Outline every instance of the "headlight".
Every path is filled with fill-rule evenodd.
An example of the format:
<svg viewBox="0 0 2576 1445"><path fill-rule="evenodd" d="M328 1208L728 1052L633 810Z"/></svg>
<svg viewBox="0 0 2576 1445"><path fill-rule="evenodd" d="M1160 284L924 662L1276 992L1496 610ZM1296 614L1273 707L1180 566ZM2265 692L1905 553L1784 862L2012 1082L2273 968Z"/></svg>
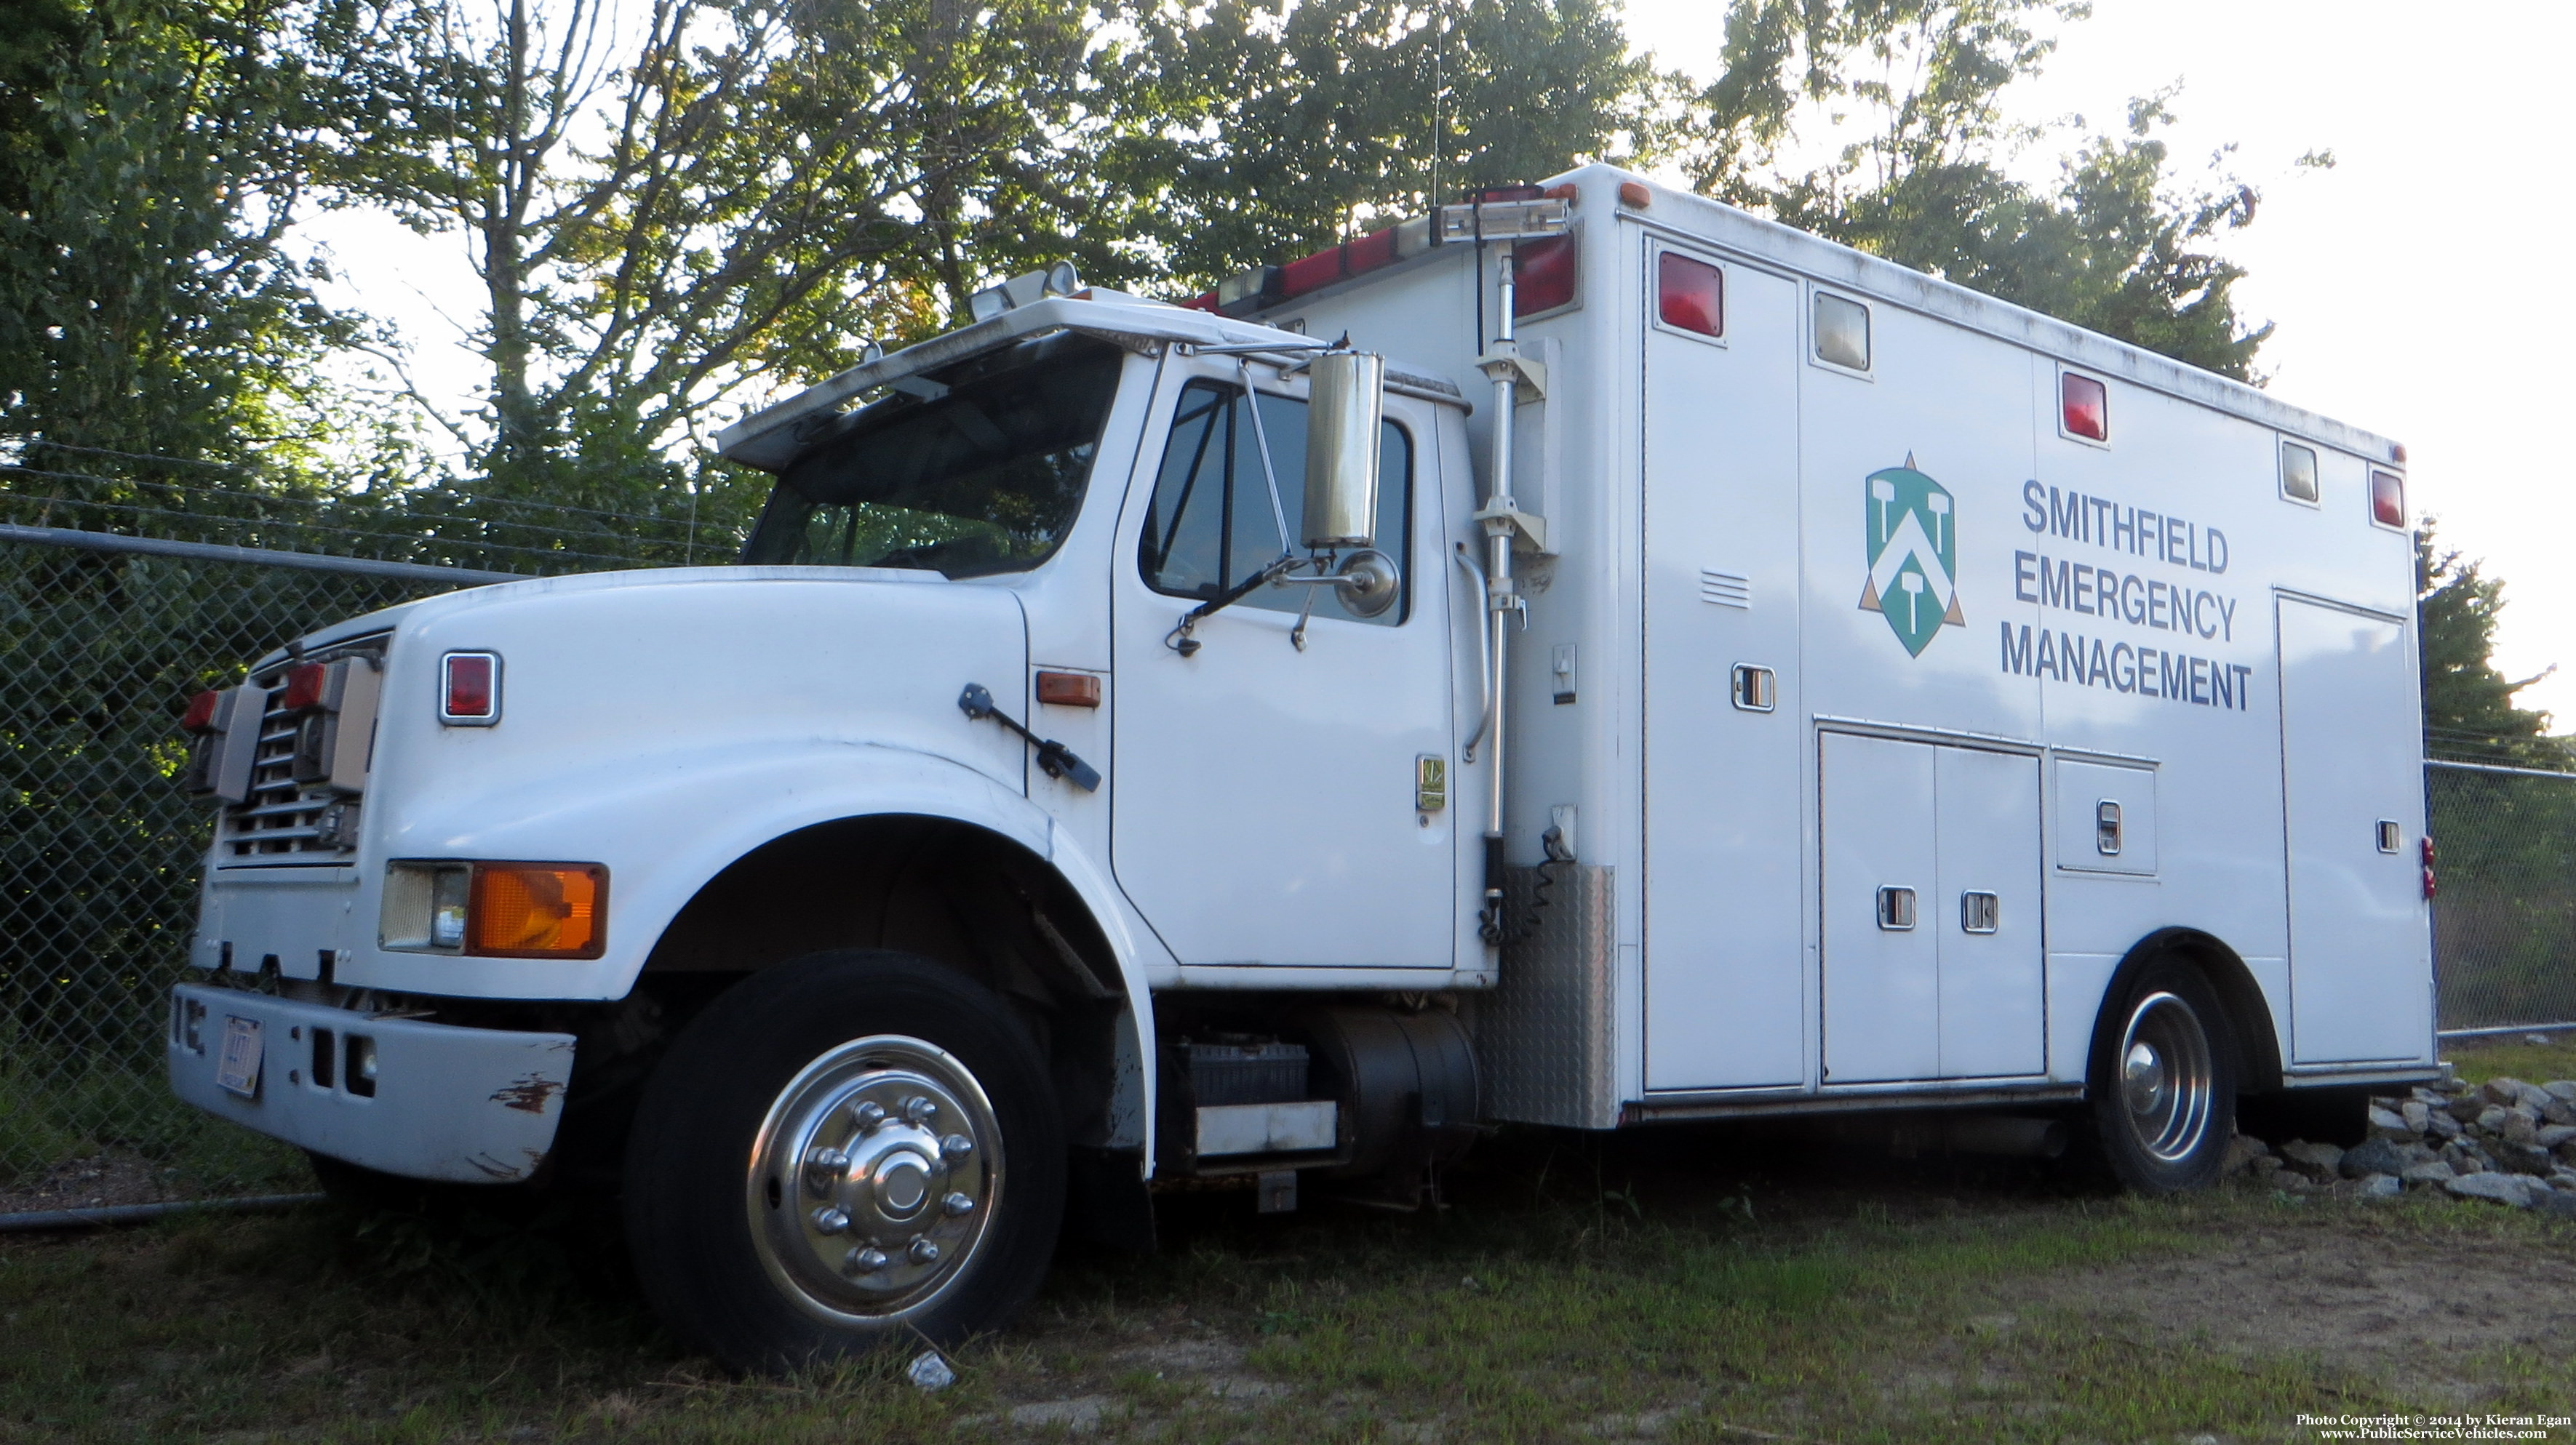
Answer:
<svg viewBox="0 0 2576 1445"><path fill-rule="evenodd" d="M591 863L471 862L405 860L389 863L380 916L380 945L386 949L497 957L591 959L603 956L607 868Z"/></svg>

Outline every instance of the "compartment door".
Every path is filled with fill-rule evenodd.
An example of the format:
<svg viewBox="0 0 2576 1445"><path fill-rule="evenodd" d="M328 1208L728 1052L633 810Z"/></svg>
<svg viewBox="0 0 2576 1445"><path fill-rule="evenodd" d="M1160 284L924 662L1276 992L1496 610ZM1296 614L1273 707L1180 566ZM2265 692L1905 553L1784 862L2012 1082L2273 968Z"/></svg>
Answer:
<svg viewBox="0 0 2576 1445"><path fill-rule="evenodd" d="M2045 1070L2044 986L2041 887L2043 837L2040 763L2036 757L1956 747L1940 747L1937 769L1938 918L1924 920L1939 931L1939 1074L1946 1079L2036 1075Z"/></svg>
<svg viewBox="0 0 2576 1445"><path fill-rule="evenodd" d="M1645 252L1645 702L1646 879L1644 917L1647 1088L1656 1090L1799 1084L1805 1079L1810 1008L1801 814L1797 440L1797 286L1789 280L1650 243ZM1696 293L1681 317L1697 325L1722 318L1719 337L1666 323L1658 302L1658 277L1667 263ZM1730 674L1739 665L1762 668L1769 694L1736 700Z"/></svg>
<svg viewBox="0 0 2576 1445"><path fill-rule="evenodd" d="M2282 708L2294 1061L2301 1063L2426 1059L2431 1044L2430 935L2419 875L2423 827L2418 678L2397 619L2282 596L2277 602ZM2382 852L2380 823L2395 824L2397 848Z"/></svg>
<svg viewBox="0 0 2576 1445"><path fill-rule="evenodd" d="M1834 1084L1930 1079L1940 1075L1942 910L1936 864L1937 746L1828 732L1820 737L1823 927L1823 1083Z"/></svg>

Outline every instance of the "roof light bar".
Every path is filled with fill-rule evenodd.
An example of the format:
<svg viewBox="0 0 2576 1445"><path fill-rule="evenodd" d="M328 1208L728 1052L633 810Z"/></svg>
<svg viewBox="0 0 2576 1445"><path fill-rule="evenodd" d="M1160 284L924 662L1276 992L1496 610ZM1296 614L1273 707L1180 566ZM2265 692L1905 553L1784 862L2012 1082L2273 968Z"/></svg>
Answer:
<svg viewBox="0 0 2576 1445"><path fill-rule="evenodd" d="M1437 245L1473 241L1541 240L1566 236L1571 223L1570 204L1578 194L1571 184L1542 189L1532 186L1487 189L1474 193L1469 203L1440 208L1437 231L1431 217L1415 217L1307 255L1280 266L1260 265L1222 280L1216 288L1176 304L1229 317L1257 314L1318 290L1419 255ZM1539 263L1536 257L1524 257L1525 276ZM1544 308L1524 303L1522 311L1554 308L1562 299Z"/></svg>

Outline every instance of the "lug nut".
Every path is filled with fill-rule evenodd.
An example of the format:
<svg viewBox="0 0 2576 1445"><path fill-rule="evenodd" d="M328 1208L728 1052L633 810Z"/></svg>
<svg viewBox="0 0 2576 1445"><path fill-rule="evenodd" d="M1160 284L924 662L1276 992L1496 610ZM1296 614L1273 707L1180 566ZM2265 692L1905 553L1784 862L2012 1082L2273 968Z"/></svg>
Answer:
<svg viewBox="0 0 2576 1445"><path fill-rule="evenodd" d="M825 1206L814 1211L811 1217L814 1227L826 1236L844 1232L850 1225L850 1216L838 1207Z"/></svg>
<svg viewBox="0 0 2576 1445"><path fill-rule="evenodd" d="M806 1184L809 1191L819 1196L827 1194L848 1170L850 1159L842 1151L826 1147L812 1150L805 1157Z"/></svg>
<svg viewBox="0 0 2576 1445"><path fill-rule="evenodd" d="M975 1200L961 1192L951 1192L945 1196L942 1202L944 1212L950 1216L962 1216L971 1212L975 1207Z"/></svg>
<svg viewBox="0 0 2576 1445"><path fill-rule="evenodd" d="M961 1161L972 1155L975 1149L974 1140L962 1134L951 1134L942 1139L940 1148L943 1158L951 1162Z"/></svg>
<svg viewBox="0 0 2576 1445"><path fill-rule="evenodd" d="M937 1262L941 1256L941 1250L936 1244L925 1238L914 1239L909 1248L908 1255L910 1261L918 1265L929 1265Z"/></svg>
<svg viewBox="0 0 2576 1445"><path fill-rule="evenodd" d="M917 1126L927 1126L939 1111L937 1103L925 1096L915 1096L905 1101L903 1108L905 1121Z"/></svg>
<svg viewBox="0 0 2576 1445"><path fill-rule="evenodd" d="M890 1256L880 1249L870 1245L851 1250L845 1260L845 1271L854 1274L872 1274L886 1269L892 1262Z"/></svg>
<svg viewBox="0 0 2576 1445"><path fill-rule="evenodd" d="M886 1117L886 1111L883 1106L873 1101L864 1101L856 1106L853 1113L858 1125L863 1132L873 1132L881 1126Z"/></svg>

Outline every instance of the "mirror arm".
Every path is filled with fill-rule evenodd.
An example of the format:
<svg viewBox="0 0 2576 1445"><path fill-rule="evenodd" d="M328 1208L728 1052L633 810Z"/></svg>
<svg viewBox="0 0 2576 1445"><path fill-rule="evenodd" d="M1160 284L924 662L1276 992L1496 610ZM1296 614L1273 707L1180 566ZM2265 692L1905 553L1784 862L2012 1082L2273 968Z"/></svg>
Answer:
<svg viewBox="0 0 2576 1445"><path fill-rule="evenodd" d="M1203 645L1191 635L1195 625L1209 616L1238 601L1260 587L1278 580L1287 572L1305 564L1307 559L1285 554L1221 594L1202 603L1185 614L1165 640L1165 645L1185 658L1194 655Z"/></svg>
<svg viewBox="0 0 2576 1445"><path fill-rule="evenodd" d="M1294 550L1294 544L1285 521L1283 501L1276 482L1275 470L1250 371L1248 358L1238 357L1238 368L1246 406L1249 411L1275 524L1282 544L1282 559L1288 557Z"/></svg>

